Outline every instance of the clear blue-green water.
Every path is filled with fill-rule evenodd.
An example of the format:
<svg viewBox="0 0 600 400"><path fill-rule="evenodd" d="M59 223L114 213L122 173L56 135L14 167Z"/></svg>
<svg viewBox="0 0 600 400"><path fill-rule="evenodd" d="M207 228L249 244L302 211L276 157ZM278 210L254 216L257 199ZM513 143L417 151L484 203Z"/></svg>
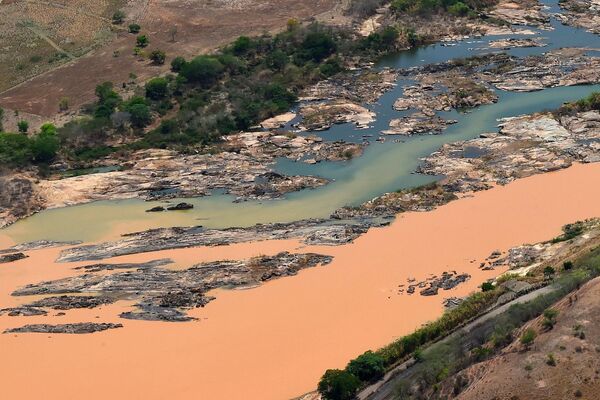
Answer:
<svg viewBox="0 0 600 400"><path fill-rule="evenodd" d="M529 93L518 93L498 91L499 103L482 106L467 113L449 112L439 114L447 118L456 119L458 123L450 126L443 134L407 137L396 143L391 136L385 143L371 143L362 156L347 162L326 162L310 165L284 159L277 161L276 170L288 174L318 175L330 179L331 183L321 188L305 190L290 194L283 199L268 201L248 201L234 204L232 196L217 193L205 198L184 199L195 204L194 210L182 212L152 213L143 212L156 204L137 200L105 201L46 211L19 222L3 231L17 241L44 239L63 240L97 240L113 232L135 231L154 227L199 225L220 228L270 222L285 222L307 218L327 217L337 208L347 205L356 205L389 191L418 186L433 181L436 177L419 175L414 173L421 159L445 143L473 138L484 132L496 131L498 119L555 108L568 101L576 100L600 89L600 85L555 88ZM507 36L490 36L483 38L461 41L452 46L434 45L386 57L376 67L405 68L490 52L486 47L487 42ZM387 128L391 119L404 115L392 109L393 102L402 95L402 80L399 85L382 96L378 103L369 107L377 114L377 120L369 130L358 130L351 124L338 125L318 134L327 140L361 141L363 135L378 136L379 132ZM509 53L519 56L537 54L560 47L581 47L594 48L600 44L597 36L575 28L564 26L553 19L552 30L537 31L537 37L543 38L548 47L511 49ZM556 12L555 2L546 1L551 11Z"/></svg>

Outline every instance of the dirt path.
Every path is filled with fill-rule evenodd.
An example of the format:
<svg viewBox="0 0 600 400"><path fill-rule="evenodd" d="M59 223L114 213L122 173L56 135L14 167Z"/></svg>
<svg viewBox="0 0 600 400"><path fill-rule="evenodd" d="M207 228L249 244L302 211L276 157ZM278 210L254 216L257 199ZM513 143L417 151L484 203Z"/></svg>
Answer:
<svg viewBox="0 0 600 400"><path fill-rule="evenodd" d="M76 58L74 55L68 52L63 49L46 35L40 28L33 26L26 26L27 30L28 29L39 37L47 43L61 54L64 54L72 60Z"/></svg>

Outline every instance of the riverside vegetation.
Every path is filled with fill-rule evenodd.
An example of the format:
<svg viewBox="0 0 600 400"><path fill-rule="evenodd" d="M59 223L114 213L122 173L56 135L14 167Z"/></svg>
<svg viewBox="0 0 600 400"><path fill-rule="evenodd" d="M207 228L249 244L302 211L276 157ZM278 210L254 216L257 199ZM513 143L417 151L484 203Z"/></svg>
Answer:
<svg viewBox="0 0 600 400"><path fill-rule="evenodd" d="M265 119L289 110L296 101L300 91L310 85L351 68L363 66L385 54L431 42L434 38L417 34L409 21L412 17L429 18L433 15L440 16L479 18L478 12L494 4L494 1L469 1L463 2L452 0L407 2L403 0L394 0L390 5L389 23L365 37L358 36L349 28L329 26L321 23L302 24L291 19L283 32L273 35L267 34L257 37L242 37L212 54L199 56L188 61L181 57L176 57L171 61L172 74L148 81L143 88L123 83L123 89L133 91L134 95L124 100L110 81L96 87L97 102L84 107L81 115L49 135L43 132L29 139L8 133L0 133L0 164L11 169L37 165L45 166L57 160L81 166L116 152L125 153L134 150L152 148L173 148L180 151L209 151L224 135L248 129ZM386 2L359 0L353 2L349 12L369 15ZM42 155L35 153L40 146L44 147ZM15 151L17 147L25 150Z"/></svg>
<svg viewBox="0 0 600 400"><path fill-rule="evenodd" d="M527 265L538 265L524 275L508 273L497 279L495 283L485 282L482 286L482 291L468 296L458 306L447 311L438 319L376 351L369 351L350 361L344 370L327 370L319 383L318 389L323 399L336 400L352 400L361 388L382 378L387 371L412 357L416 363L394 381L399 398L435 398L438 385L449 377L475 363L490 358L512 342L522 325L540 315L544 315L543 328L552 329L558 313L551 306L584 283L600 275L600 247L598 243L598 220L568 224L564 228L564 233L546 243L546 250L552 257L538 264L533 263L545 257L535 258ZM472 329L469 334L451 335L457 329L502 301L516 281L520 281L531 287L548 285L553 289L527 302L512 305L508 310L493 317ZM466 381L456 380L453 394L458 395L467 385ZM520 340L528 345L536 338L526 331ZM592 238L581 236L585 233Z"/></svg>

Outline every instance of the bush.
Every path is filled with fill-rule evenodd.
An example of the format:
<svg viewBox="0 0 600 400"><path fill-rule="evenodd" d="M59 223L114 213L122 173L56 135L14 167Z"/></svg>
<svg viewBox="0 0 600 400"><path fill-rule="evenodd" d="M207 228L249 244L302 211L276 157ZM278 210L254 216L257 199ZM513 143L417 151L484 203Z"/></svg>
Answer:
<svg viewBox="0 0 600 400"><path fill-rule="evenodd" d="M448 12L453 15L458 16L465 16L469 14L470 10L470 8L465 4L460 1L448 7Z"/></svg>
<svg viewBox="0 0 600 400"><path fill-rule="evenodd" d="M555 273L555 269L553 267L549 266L548 266L546 267L545 267L543 272L545 277L548 278L548 279L553 277Z"/></svg>
<svg viewBox="0 0 600 400"><path fill-rule="evenodd" d="M522 344L528 348L532 345L537 335L537 333L532 328L528 328L522 335L520 339L521 344Z"/></svg>
<svg viewBox="0 0 600 400"><path fill-rule="evenodd" d="M351 361L346 368L346 370L364 382L372 382L378 380L384 376L385 372L384 360L382 356L371 351L367 351L355 359Z"/></svg>
<svg viewBox="0 0 600 400"><path fill-rule="evenodd" d="M574 266L572 261L565 261L563 264L563 268L565 271L569 271L573 269L573 265Z"/></svg>
<svg viewBox="0 0 600 400"><path fill-rule="evenodd" d="M147 36L145 35L138 35L136 39L136 46L140 48L144 48L148 46L150 42Z"/></svg>
<svg viewBox="0 0 600 400"><path fill-rule="evenodd" d="M17 166L23 166L27 164L31 161L33 155L31 149L31 144L30 140L27 136L20 134L4 133L0 133L0 165Z"/></svg>
<svg viewBox="0 0 600 400"><path fill-rule="evenodd" d="M360 386L359 379L347 371L337 370L332 370L330 369L325 372L318 385L318 390L322 397L327 400L353 400Z"/></svg>
<svg viewBox="0 0 600 400"><path fill-rule="evenodd" d="M481 288L483 292L492 291L495 289L495 285L491 282L484 282L483 284L482 282Z"/></svg>
<svg viewBox="0 0 600 400"><path fill-rule="evenodd" d="M232 52L237 55L241 55L245 54L251 49L252 45L252 41L249 37L245 36L239 36L234 42L231 47Z"/></svg>
<svg viewBox="0 0 600 400"><path fill-rule="evenodd" d="M21 133L27 133L29 129L29 125L28 121L24 120L22 120L17 123L18 131Z"/></svg>
<svg viewBox="0 0 600 400"><path fill-rule="evenodd" d="M154 100L159 100L167 97L168 93L168 81L164 78L154 78L147 82L145 86L145 94L147 98Z"/></svg>
<svg viewBox="0 0 600 400"><path fill-rule="evenodd" d="M136 23L133 23L129 25L128 28L129 33L136 34L137 34L141 31L141 27L140 25Z"/></svg>
<svg viewBox="0 0 600 400"><path fill-rule="evenodd" d="M115 11L112 17L112 23L115 24L122 24L124 21L126 16L124 12L122 10L119 10Z"/></svg>
<svg viewBox="0 0 600 400"><path fill-rule="evenodd" d="M549 330L553 328L556 323L556 319L558 315L558 311L554 309L548 308L550 309L546 309L543 313L544 319L542 323L545 328Z"/></svg>
<svg viewBox="0 0 600 400"><path fill-rule="evenodd" d="M173 72L177 72L181 71L182 67L186 64L186 61L184 57L178 56L179 57L175 57L171 62L171 69Z"/></svg>
<svg viewBox="0 0 600 400"><path fill-rule="evenodd" d="M166 54L163 50L156 49L151 52L150 57L151 61L156 65L163 65L165 62L166 58Z"/></svg>

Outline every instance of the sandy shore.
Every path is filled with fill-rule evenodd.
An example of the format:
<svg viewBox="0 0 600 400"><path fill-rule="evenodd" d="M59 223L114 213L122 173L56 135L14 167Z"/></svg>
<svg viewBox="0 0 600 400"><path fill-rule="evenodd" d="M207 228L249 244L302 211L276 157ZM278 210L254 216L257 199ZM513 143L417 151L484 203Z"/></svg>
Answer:
<svg viewBox="0 0 600 400"><path fill-rule="evenodd" d="M341 367L351 358L368 349L381 346L441 314L443 297L462 296L474 290L484 280L502 271L479 271L478 264L495 250L548 239L558 234L562 225L576 220L600 215L600 164L589 164L528 178L456 201L431 212L402 214L389 228L373 229L350 245L337 247L301 247L292 241L250 243L225 247L187 249L123 257L113 261L142 261L171 256L179 267L213 259L242 258L260 254L272 254L285 249L317 252L335 256L333 264L303 271L296 276L273 281L252 290L214 291L217 299L204 308L190 312L200 321L187 323L166 323L120 320L116 315L129 305L120 303L98 309L70 311L63 318L0 317L0 330L25 324L51 321L55 323L94 321L123 323L125 328L88 335L48 335L44 334L0 335L3 362L0 366L4 393L8 398L37 399L165 399L287 399L314 389L320 376L326 368ZM55 264L51 262L59 250L34 251L29 259L0 266L0 305L4 307L26 301L10 297L8 293L22 285L72 274L75 264ZM421 279L449 270L470 273L474 278L455 289L434 297L398 294L396 288L410 277Z"/></svg>

